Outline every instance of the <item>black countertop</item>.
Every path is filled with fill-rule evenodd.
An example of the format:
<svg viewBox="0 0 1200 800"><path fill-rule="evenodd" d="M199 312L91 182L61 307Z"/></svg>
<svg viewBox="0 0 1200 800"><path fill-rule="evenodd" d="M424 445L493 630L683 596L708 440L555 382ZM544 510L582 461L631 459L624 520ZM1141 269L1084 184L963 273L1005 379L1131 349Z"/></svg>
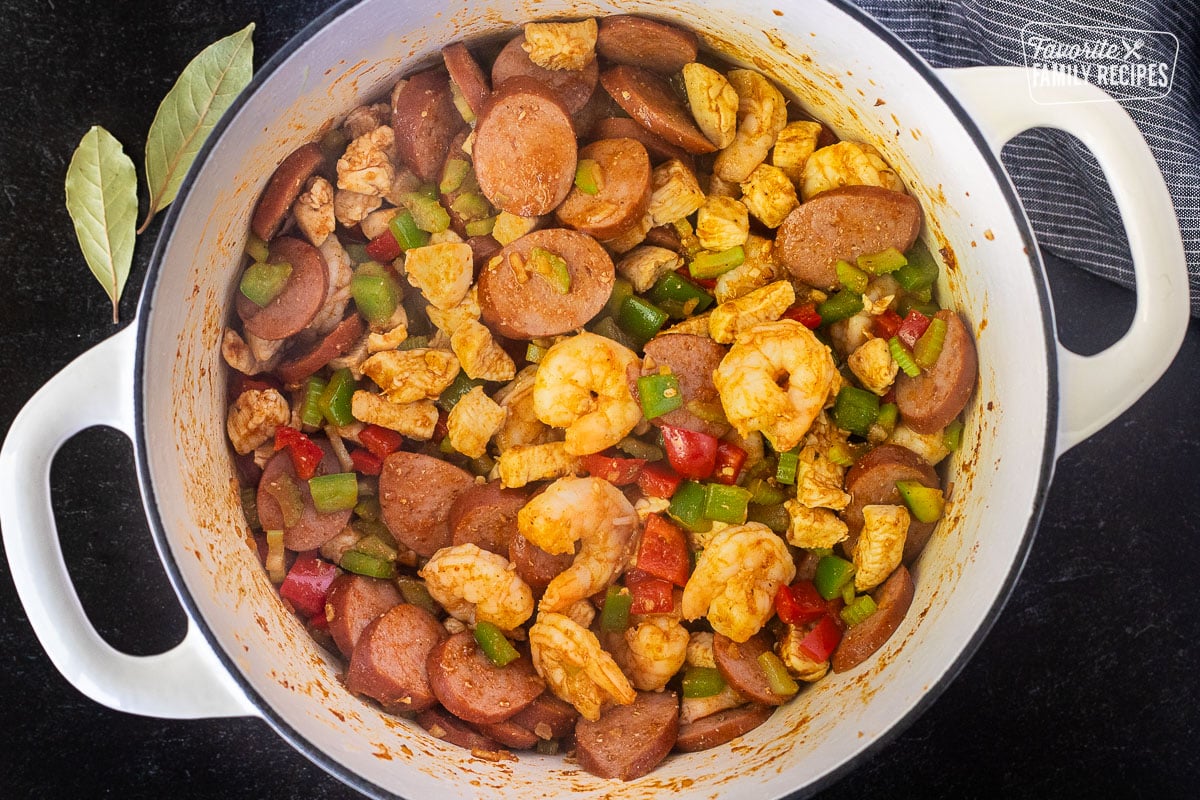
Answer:
<svg viewBox="0 0 1200 800"><path fill-rule="evenodd" d="M1182 351L1165 377L1124 416L1061 458L1026 568L1007 606L973 659L931 708L905 731L821 795L828 798L933 797L1194 797L1200 774L1200 599L1200 324L1191 323ZM142 144L158 102L191 56L215 39L255 21L256 66L321 11L325 4L218 0L104 5L65 0L41 4L4 0L0 4L0 121L0 197L5 213L0 229L0 335L5 359L0 397L0 435L32 392L78 354L113 333L107 300L81 260L63 204L62 181L71 152L90 124L103 124L123 142L141 172ZM341 798L355 796L254 719L166 721L116 713L83 697L56 672L31 632L4 562L0 564L0 797L99 797ZM69 441L53 463L53 495L68 565L89 616L109 643L135 655L159 652L181 639L185 621L158 561L141 513L129 442L111 430L92 428ZM1133 315L1133 295L1050 258L1061 335L1074 348L1093 353L1119 337ZM122 325L132 319L157 223L141 241L121 311Z"/></svg>

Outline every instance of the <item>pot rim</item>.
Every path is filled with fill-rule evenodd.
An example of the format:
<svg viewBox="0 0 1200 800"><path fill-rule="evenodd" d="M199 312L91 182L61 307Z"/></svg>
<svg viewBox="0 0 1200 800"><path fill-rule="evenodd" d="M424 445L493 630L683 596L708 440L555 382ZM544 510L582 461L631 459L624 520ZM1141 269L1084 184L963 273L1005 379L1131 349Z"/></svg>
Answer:
<svg viewBox="0 0 1200 800"><path fill-rule="evenodd" d="M847 761L792 793L789 798L808 797L840 780L899 736L936 701L974 655L994 625L1012 593L1027 558L1044 509L1055 462L1059 400L1057 346L1053 310L1041 255L1027 216L1004 167L975 122L926 60L876 19L847 0L825 1L859 23L890 47L934 90L975 144L999 186L1024 245L1041 313L1042 340L1047 362L1046 427L1031 513L1016 553L993 604L956 657L941 676L904 715ZM211 152L239 111L254 97L264 82L303 44L362 0L341 0L298 31L267 60L219 120L200 149L164 219L150 258L139 301L134 369L134 446L137 475L151 535L172 587L190 619L197 625L222 666L260 715L283 740L323 770L364 795L377 798L404 798L348 769L297 731L262 697L229 656L193 598L172 551L158 507L149 466L143 391L150 315L163 259L185 199Z"/></svg>

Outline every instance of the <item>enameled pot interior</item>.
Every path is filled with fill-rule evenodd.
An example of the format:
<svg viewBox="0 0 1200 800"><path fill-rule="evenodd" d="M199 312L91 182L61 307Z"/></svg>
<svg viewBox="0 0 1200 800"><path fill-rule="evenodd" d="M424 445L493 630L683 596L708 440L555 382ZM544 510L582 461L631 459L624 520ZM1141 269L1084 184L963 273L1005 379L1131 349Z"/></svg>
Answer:
<svg viewBox="0 0 1200 800"><path fill-rule="evenodd" d="M854 9L822 2L751 8L732 0L699 4L512 2L476 6L370 0L332 10L272 59L214 134L170 214L143 297L138 373L138 461L155 537L180 596L239 683L281 735L336 775L367 793L411 797L557 796L621 798L668 790L679 796L777 797L828 778L933 698L982 635L1009 590L1025 554L1050 474L1055 400L1049 311L1027 224L995 162L923 65ZM706 46L773 76L789 95L845 138L869 141L895 166L928 214L924 240L944 257L939 289L969 321L978 341L981 380L969 413L964 448L953 457L950 511L915 569L917 596L905 624L877 655L851 673L826 677L737 743L695 755L671 757L649 776L625 785L597 779L559 758L522 753L517 761L488 762L431 738L414 725L350 696L339 681L340 662L313 643L298 620L284 610L250 548L225 435L225 383L220 344L254 200L280 159L360 102L384 94L398 76L433 61L444 43L511 32L528 20L619 13L675 19L696 29Z"/></svg>

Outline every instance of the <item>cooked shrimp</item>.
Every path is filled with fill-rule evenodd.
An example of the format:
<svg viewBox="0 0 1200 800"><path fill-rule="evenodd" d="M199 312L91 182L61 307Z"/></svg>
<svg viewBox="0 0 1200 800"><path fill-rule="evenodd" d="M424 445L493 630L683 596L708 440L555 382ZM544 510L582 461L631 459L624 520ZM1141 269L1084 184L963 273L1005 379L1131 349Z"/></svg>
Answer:
<svg viewBox="0 0 1200 800"><path fill-rule="evenodd" d="M534 412L543 423L565 429L566 452L576 455L592 454L614 445L630 432L642 418L642 407L631 395L626 374L630 367L637 368L641 365L636 354L612 340L596 334L585 332L556 343L546 352L537 370L533 392Z"/></svg>
<svg viewBox="0 0 1200 800"><path fill-rule="evenodd" d="M799 322L786 319L756 325L740 333L713 376L727 418L743 437L755 430L761 431L778 453L790 450L801 441L826 403L831 391L837 384L837 368L827 346L821 343L811 331Z"/></svg>
<svg viewBox="0 0 1200 800"><path fill-rule="evenodd" d="M574 553L576 541L582 543L571 566L552 580L546 590L539 607L542 612L562 611L576 601L590 596L608 586L627 564L638 523L637 513L622 492L607 481L593 477L582 478L566 477L557 480L518 512L518 530L526 539L551 554Z"/></svg>
<svg viewBox="0 0 1200 800"><path fill-rule="evenodd" d="M790 582L795 575L795 565L783 540L760 522L725 528L714 536L700 555L695 569L684 589L682 606L683 616L691 621L705 615L713 629L739 643L746 641L761 629L773 612L773 601L779 586Z"/></svg>
<svg viewBox="0 0 1200 800"><path fill-rule="evenodd" d="M351 297L350 285L354 274L350 257L335 236L328 236L318 248L326 263L329 277L327 294L321 309L308 327L320 335L328 333L341 322Z"/></svg>
<svg viewBox="0 0 1200 800"><path fill-rule="evenodd" d="M534 668L556 696L574 706L584 718L594 721L599 719L602 707L609 699L625 706L636 700L636 693L612 657L602 649L595 635L563 615L542 611L529 631L529 641Z"/></svg>
<svg viewBox="0 0 1200 800"><path fill-rule="evenodd" d="M648 615L622 633L627 650L618 660L635 688L644 691L656 691L664 687L683 665L687 654L689 638L688 632L674 617L667 615Z"/></svg>
<svg viewBox="0 0 1200 800"><path fill-rule="evenodd" d="M515 629L529 619L535 610L532 590L516 573L514 567L503 556L483 550L474 544L466 543L438 550L418 573L425 581L430 595L454 617L470 624L486 620L505 630Z"/></svg>
<svg viewBox="0 0 1200 800"><path fill-rule="evenodd" d="M553 431L538 419L533 409L533 389L535 381L536 365L531 365L518 372L514 379L494 394L493 399L507 410L507 416L500 430L494 435L494 441L499 451L503 452L515 446L543 444L553 439Z"/></svg>

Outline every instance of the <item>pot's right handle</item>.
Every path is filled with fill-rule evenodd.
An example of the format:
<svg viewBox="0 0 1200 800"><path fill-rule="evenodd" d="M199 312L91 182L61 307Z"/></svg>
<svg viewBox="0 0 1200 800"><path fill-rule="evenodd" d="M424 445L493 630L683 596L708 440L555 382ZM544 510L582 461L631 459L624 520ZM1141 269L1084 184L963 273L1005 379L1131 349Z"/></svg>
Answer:
<svg viewBox="0 0 1200 800"><path fill-rule="evenodd" d="M190 718L251 715L257 713L226 671L191 618L184 640L163 654L134 657L112 648L95 630L86 615L66 569L50 502L49 472L54 454L69 437L88 427L105 424L133 437L133 369L136 325L132 325L78 357L47 382L27 403L13 422L0 453L0 526L13 580L30 623L52 662L68 681L88 697L117 710L164 718Z"/></svg>
<svg viewBox="0 0 1200 800"><path fill-rule="evenodd" d="M1030 78L1034 70L1017 67L977 67L937 70L983 131L998 158L1003 145L1017 134L1035 127L1057 128L1075 135L1093 152L1109 182L1123 219L1134 266L1137 303L1133 322L1126 334L1109 348L1094 356L1081 356L1058 344L1060 382L1059 455L1101 429L1133 404L1157 381L1175 357L1185 334L1189 317L1189 292L1184 249L1172 201L1153 156L1138 128L1121 106L1099 88L1087 83L1049 88L1056 82L1046 81L1038 83L1039 103L1032 100Z"/></svg>

